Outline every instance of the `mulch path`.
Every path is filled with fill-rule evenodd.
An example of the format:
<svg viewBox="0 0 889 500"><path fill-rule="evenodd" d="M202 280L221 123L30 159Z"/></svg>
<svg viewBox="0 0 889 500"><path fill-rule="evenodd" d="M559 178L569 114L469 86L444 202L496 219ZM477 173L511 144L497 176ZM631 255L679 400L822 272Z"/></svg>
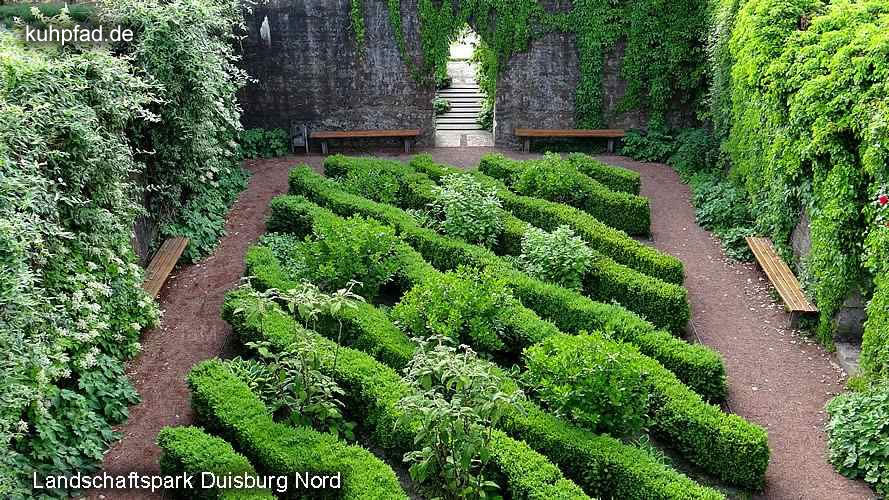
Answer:
<svg viewBox="0 0 889 500"><path fill-rule="evenodd" d="M847 480L835 473L825 460L824 403L842 389L843 375L823 350L789 329L787 315L770 297L762 273L752 265L731 263L726 259L717 241L695 224L688 189L668 166L630 161L620 157L603 157L607 162L637 170L643 175L643 195L651 198L653 245L684 260L694 320L691 336L723 353L730 386L727 408L768 428L772 453L765 492L756 498L781 499L862 499L874 497L862 483ZM130 419L116 429L124 436L105 455L103 470L110 474L157 473L160 451L154 441L163 426L192 424L193 420L185 378L190 367L204 359L231 355L230 328L219 316L224 293L238 284L244 270L243 256L247 248L265 231L265 211L270 198L287 191L287 170L301 162L320 169L322 156L296 156L245 163L252 175L248 186L231 208L225 234L214 254L198 263L175 270L160 294L160 305L164 312L161 326L144 333L141 354L129 364L127 372L143 401L130 409ZM498 150L491 148L444 148L428 150L437 160L457 166L475 166L482 154ZM163 491L89 491L88 498L131 500L165 498ZM505 154L519 159L531 156L504 150Z"/></svg>

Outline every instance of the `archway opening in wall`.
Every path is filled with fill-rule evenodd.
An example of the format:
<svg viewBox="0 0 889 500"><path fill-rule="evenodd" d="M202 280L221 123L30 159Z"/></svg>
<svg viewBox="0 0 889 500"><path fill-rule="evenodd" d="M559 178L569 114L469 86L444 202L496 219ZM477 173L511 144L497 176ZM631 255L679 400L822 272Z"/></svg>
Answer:
<svg viewBox="0 0 889 500"><path fill-rule="evenodd" d="M449 59L435 69L436 95L434 105L436 116L435 147L488 147L494 145L495 109L496 97L497 59L494 53L474 30L467 24L451 40Z"/></svg>

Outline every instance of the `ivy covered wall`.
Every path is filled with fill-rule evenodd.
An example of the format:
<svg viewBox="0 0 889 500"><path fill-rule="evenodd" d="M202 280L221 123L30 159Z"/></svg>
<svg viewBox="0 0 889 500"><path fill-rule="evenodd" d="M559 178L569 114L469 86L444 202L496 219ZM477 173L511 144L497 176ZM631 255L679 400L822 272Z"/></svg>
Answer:
<svg viewBox="0 0 889 500"><path fill-rule="evenodd" d="M347 0L273 0L257 7L248 21L250 36L244 41L246 70L259 80L244 92L245 126L288 127L293 123L307 123L314 129L422 128L428 137L433 129L433 76L446 62L450 40L468 22L497 55L497 81L498 145L514 143L513 127L647 127L650 121L684 121L690 114L675 111L691 109L703 94L705 83L704 40L708 17L706 0L682 0L667 3L659 0ZM268 18L270 40L263 40L260 33L264 19Z"/></svg>

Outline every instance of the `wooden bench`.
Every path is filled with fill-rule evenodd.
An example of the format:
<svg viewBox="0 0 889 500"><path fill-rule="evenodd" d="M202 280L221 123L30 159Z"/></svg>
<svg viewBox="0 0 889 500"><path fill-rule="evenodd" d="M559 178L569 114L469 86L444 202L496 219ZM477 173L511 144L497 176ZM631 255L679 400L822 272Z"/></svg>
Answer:
<svg viewBox="0 0 889 500"><path fill-rule="evenodd" d="M402 138L404 142L404 149L405 153L410 153L411 141L421 135L421 129L405 129L403 130L365 130L343 131L317 131L310 134L310 139L321 140L322 152L324 155L328 155L328 141L332 139L359 138Z"/></svg>
<svg viewBox="0 0 889 500"><path fill-rule="evenodd" d="M803 293L799 282L785 262L778 256L769 238L753 237L745 237L747 242L757 260L776 289L784 302L786 310L791 313L791 324L795 327L798 323L799 317L804 314L817 313L818 309L810 303Z"/></svg>
<svg viewBox="0 0 889 500"><path fill-rule="evenodd" d="M160 248L151 261L145 273L145 280L143 284L143 289L153 298L158 294L164 283L180 257L187 245L189 240L184 237L174 237L164 241Z"/></svg>
<svg viewBox="0 0 889 500"><path fill-rule="evenodd" d="M523 152L530 152L530 142L532 137L563 138L608 138L608 151L613 153L615 149L615 139L622 138L626 135L625 130L619 129L530 129L518 128L514 130L516 136L523 139Z"/></svg>

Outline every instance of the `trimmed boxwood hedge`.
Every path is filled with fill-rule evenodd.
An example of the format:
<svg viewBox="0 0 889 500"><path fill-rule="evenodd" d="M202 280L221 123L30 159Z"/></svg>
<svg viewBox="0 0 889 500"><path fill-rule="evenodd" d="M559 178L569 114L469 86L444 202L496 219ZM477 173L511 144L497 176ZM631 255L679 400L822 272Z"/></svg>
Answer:
<svg viewBox="0 0 889 500"><path fill-rule="evenodd" d="M550 201L565 203L583 210L605 224L633 235L648 235L650 231L650 209L648 200L637 195L619 191L613 191L598 181L581 172L569 163L560 159L557 164L548 164L549 159L519 161L510 159L500 154L490 154L483 156L479 164L479 170L485 174L503 181L509 189L520 195L542 198Z"/></svg>
<svg viewBox="0 0 889 500"><path fill-rule="evenodd" d="M678 449L690 460L712 474L734 484L752 488L759 488L764 480L769 453L765 431L735 415L724 414L718 407L706 403L696 394L683 385L674 374L652 359L644 356L639 356L639 368L648 373L648 384L653 396L651 411L654 423L653 432L661 435ZM526 341L522 348L546 335L558 331L532 314L513 314L523 320L512 324L520 333L511 337L515 341ZM411 282L416 283L436 279L437 271L425 270L415 263L414 272L428 274L412 277ZM293 203L301 203L305 206L300 210L305 214L315 211L326 212L310 206L297 198ZM301 224L311 226L311 215L300 215ZM418 256L403 256L404 260L417 261L423 258ZM377 326L385 317L375 318L372 323ZM390 334L402 333L393 327ZM278 218L287 217L279 213ZM279 209L273 208L273 214ZM330 216L328 211L324 216Z"/></svg>
<svg viewBox="0 0 889 500"><path fill-rule="evenodd" d="M321 369L335 380L346 392L344 399L348 410L370 435L370 439L378 446L400 454L409 451L415 438L416 424L404 424L403 413L398 407L399 400L413 391L393 368L384 365L367 354L347 347L339 347L335 365L332 353L338 349L335 342L303 327L278 307L272 307L261 317L246 318L244 314L235 314L237 309L255 298L241 291L234 291L227 294L223 307L223 315L243 342L269 341L275 349L283 349L299 338L305 339L314 346L314 351L324 354ZM493 465L506 481L505 488L513 498L543 498L590 499L577 485L564 478L558 467L523 442L512 439L496 429L490 450L494 456ZM537 471L532 475L525 474L529 470ZM390 498L373 496L368 498Z"/></svg>
<svg viewBox="0 0 889 500"><path fill-rule="evenodd" d="M598 181L613 191L618 191L636 195L640 194L641 184L641 177L639 173L632 170L619 167L611 166L601 162L590 156L582 153L571 153L566 157L566 161L578 171Z"/></svg>
<svg viewBox="0 0 889 500"><path fill-rule="evenodd" d="M495 266L508 278L513 289L526 305L567 332L576 333L581 330L602 330L623 341L637 345L643 353L652 356L682 378L685 383L711 401L721 400L725 394L724 368L718 353L704 346L689 344L655 328L649 323L619 306L597 303L575 292L530 277L514 269L503 260L484 248L442 236L431 230L418 227L413 219L403 211L392 206L373 202L341 191L319 175L297 173L306 184L304 191L320 203L340 214L347 216L357 213L380 220L395 227L399 234L437 268L448 271L462 265L481 267ZM306 235L311 229L314 217L319 216L319 208L302 196L282 196L271 200L268 230Z"/></svg>
<svg viewBox="0 0 889 500"><path fill-rule="evenodd" d="M654 461L643 451L606 436L598 436L571 423L547 413L531 402L526 402L522 411L507 416L503 423L503 430L515 439L523 441L553 460L590 494L606 498L639 499L718 499L724 497L715 490L701 486L682 474ZM284 318L281 310L275 307L263 321L248 322L245 318L232 314L236 309L254 298L238 292L232 292L226 298L223 308L226 319L233 324L236 333L248 339L258 338L260 326L266 330L265 338L272 334L286 343L286 330L301 331L301 327L291 318ZM405 335L391 324L385 314L374 308L375 312L365 309L372 321L361 322L363 328L375 328L406 340ZM397 359L386 355L386 347L400 343L397 339L390 339L372 352L377 352L381 359ZM520 476L526 474L534 464L515 459L513 467ZM516 389L517 384L496 368L501 378L504 390L508 392ZM500 454L506 449L510 449L517 441L502 440L494 452ZM332 340L318 340L320 349L333 349ZM381 338L378 333L364 338ZM327 332L334 337L334 330L332 326ZM377 326L377 322L390 324L384 327ZM352 350L341 348L340 355L342 360L343 352ZM399 369L404 366L396 364L389 367ZM269 277L267 284L274 282L274 277ZM545 469L547 477L552 474Z"/></svg>
<svg viewBox="0 0 889 500"><path fill-rule="evenodd" d="M200 428L190 426L186 427L166 427L159 432L157 442L162 451L159 461L161 473L165 475L176 475L184 473L197 477L203 472L211 472L218 476L231 475L256 476L254 468L244 456L236 452L230 444L221 438L207 434ZM253 490L193 488L187 491L176 491L179 495L194 499L249 500L273 500L277 498L268 490L261 489Z"/></svg>
<svg viewBox="0 0 889 500"><path fill-rule="evenodd" d="M620 264L609 258L596 253L593 265L584 278L584 291L590 297L601 300L615 300L630 309L648 318L656 324L676 332L684 330L690 316L686 290L680 286L662 281ZM325 172L332 177L342 177L347 175L346 179L365 179L382 175L392 175L398 185L391 198L398 201L399 208L422 208L434 199L433 190L435 184L424 174L418 174L406 165L390 160L349 157L336 155L325 160ZM503 216L503 231L495 248L497 254L516 255L521 253L522 239L529 227L527 223L505 212ZM330 187L342 188L331 182ZM376 193L368 195L377 200ZM294 184L291 178L291 189Z"/></svg>
<svg viewBox="0 0 889 500"><path fill-rule="evenodd" d="M563 225L567 225L592 248L613 259L618 263L667 282L681 285L684 280L684 266L679 259L635 240L623 233L602 223L582 210L567 205L538 198L518 195L510 191L502 182L479 171L474 170L468 172L485 185L494 188L504 208L517 218L550 232ZM412 158L410 166L417 171L425 174L437 182L445 175L465 171L437 163L427 154L421 154Z"/></svg>
<svg viewBox="0 0 889 500"><path fill-rule="evenodd" d="M358 446L346 444L333 435L319 432L308 427L294 427L274 421L265 406L243 381L238 378L219 360L207 360L193 367L188 376L188 384L192 393L192 403L197 419L209 429L232 442L255 462L259 470L269 473L292 476L297 473L310 472L323 475L342 474L341 490L326 492L325 496L356 499L377 498L407 499L393 470L370 452ZM301 498L306 492L291 487L286 495L290 498Z"/></svg>

